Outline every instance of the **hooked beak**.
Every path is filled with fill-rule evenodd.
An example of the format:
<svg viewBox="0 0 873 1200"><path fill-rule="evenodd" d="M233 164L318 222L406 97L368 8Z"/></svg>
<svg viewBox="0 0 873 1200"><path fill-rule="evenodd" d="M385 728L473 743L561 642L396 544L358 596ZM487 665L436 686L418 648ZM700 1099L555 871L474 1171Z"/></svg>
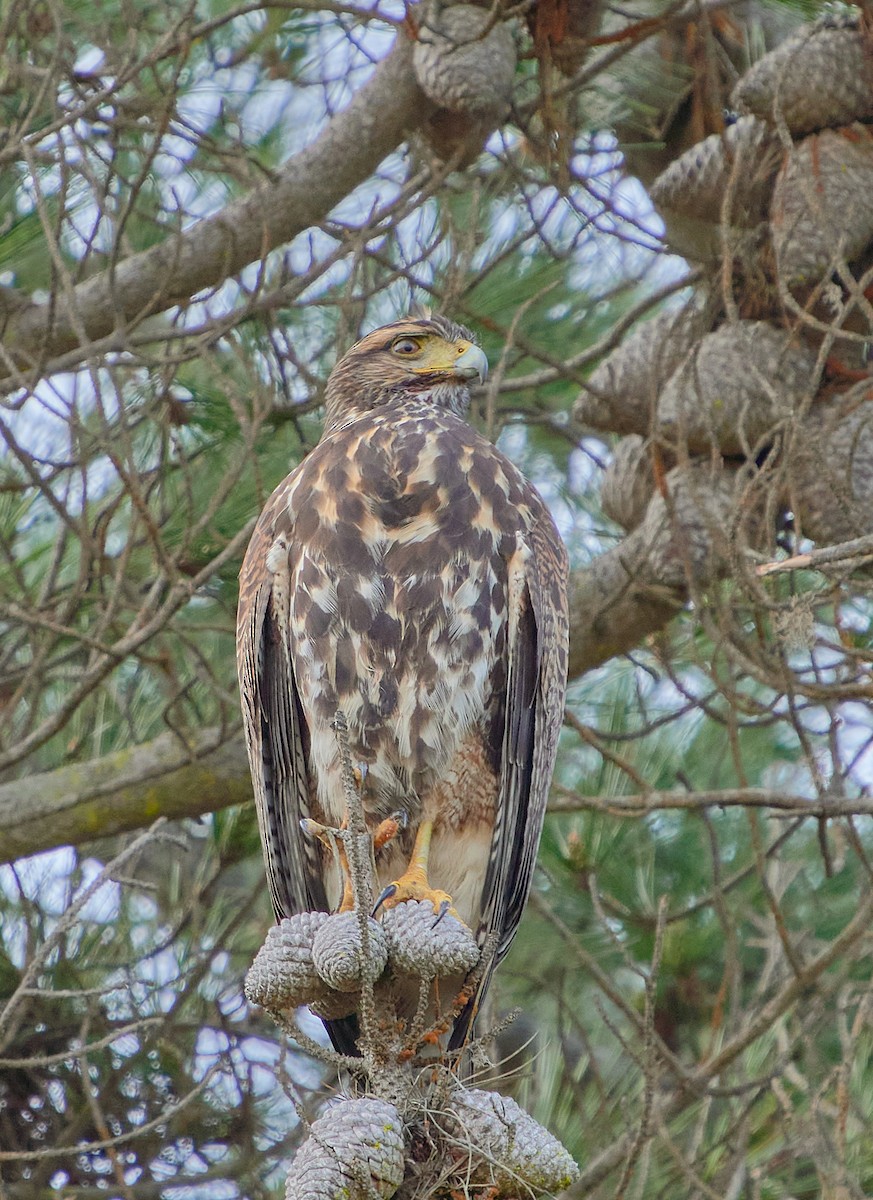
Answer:
<svg viewBox="0 0 873 1200"><path fill-rule="evenodd" d="M484 383L488 374L488 360L483 351L477 345L471 345L462 352L451 366L451 373L456 377L467 380L478 378L479 383Z"/></svg>

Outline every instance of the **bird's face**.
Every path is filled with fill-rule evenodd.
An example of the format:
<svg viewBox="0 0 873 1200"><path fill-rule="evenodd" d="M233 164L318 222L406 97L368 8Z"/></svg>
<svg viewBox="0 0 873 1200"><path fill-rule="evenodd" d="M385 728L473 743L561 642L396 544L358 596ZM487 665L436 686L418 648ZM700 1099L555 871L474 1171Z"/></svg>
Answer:
<svg viewBox="0 0 873 1200"><path fill-rule="evenodd" d="M468 329L439 317L426 319L405 319L373 331L351 348L331 373L326 392L326 432L366 412L416 395L462 416L469 405L469 388L471 383L484 381L487 373L487 360Z"/></svg>

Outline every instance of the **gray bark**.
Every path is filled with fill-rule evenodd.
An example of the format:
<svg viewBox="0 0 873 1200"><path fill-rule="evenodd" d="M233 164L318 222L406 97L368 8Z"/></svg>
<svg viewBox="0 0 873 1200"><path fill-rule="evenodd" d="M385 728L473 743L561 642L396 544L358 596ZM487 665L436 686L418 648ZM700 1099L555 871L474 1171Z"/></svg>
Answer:
<svg viewBox="0 0 873 1200"><path fill-rule="evenodd" d="M252 799L251 784L242 736L238 733L223 738L220 729L206 729L192 738L187 748L174 733L166 732L150 742L95 759L0 785L0 863L63 845L72 845L148 826L161 816L172 818L191 817Z"/></svg>

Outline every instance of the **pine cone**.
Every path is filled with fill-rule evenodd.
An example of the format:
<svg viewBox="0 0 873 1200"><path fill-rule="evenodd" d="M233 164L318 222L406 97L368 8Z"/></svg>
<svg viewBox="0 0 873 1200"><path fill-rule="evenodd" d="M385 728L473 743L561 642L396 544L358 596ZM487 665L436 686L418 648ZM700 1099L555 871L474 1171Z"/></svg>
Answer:
<svg viewBox="0 0 873 1200"><path fill-rule="evenodd" d="M721 134L710 135L680 156L656 179L649 190L651 200L659 210L666 209L680 217L695 217L716 225L721 221L724 196L732 186L729 223L745 227L753 227L766 218L774 177L782 160L779 139L770 127L753 116L746 116L727 126Z"/></svg>
<svg viewBox="0 0 873 1200"><path fill-rule="evenodd" d="M574 418L588 428L626 434L633 433L647 434L651 429L658 395L694 345L713 325L713 307L707 298L697 298L680 309L663 312L637 326L631 334L601 362L588 379L589 388L580 393L574 408Z"/></svg>
<svg viewBox="0 0 873 1200"><path fill-rule="evenodd" d="M578 1167L563 1145L510 1098L477 1089L459 1089L450 1097L448 1113L443 1120L445 1130L463 1152L460 1172L469 1182L482 1187L497 1187L496 1196L518 1196L521 1189L530 1189L537 1193L563 1191L579 1176Z"/></svg>
<svg viewBox="0 0 873 1200"><path fill-rule="evenodd" d="M426 979L466 974L479 962L480 951L470 930L461 921L447 913L437 921L432 904L427 901L406 901L387 911L383 917L382 924L388 947L388 956L391 969L395 974Z"/></svg>
<svg viewBox="0 0 873 1200"><path fill-rule="evenodd" d="M332 915L319 928L312 946L312 961L319 976L331 987L341 992L355 992L360 989L365 965L362 954L361 930L357 913L350 911ZM369 937L369 954L373 967L373 979L381 974L387 962L387 947L384 933L378 924L370 918L368 923Z"/></svg>
<svg viewBox="0 0 873 1200"><path fill-rule="evenodd" d="M757 320L727 323L703 337L665 387L658 402L657 425L659 434L672 442L702 453L714 447L726 455L755 455L763 439L771 435L776 425L792 413L800 400L818 387L814 374L817 355L805 344L797 342L788 331Z"/></svg>
<svg viewBox="0 0 873 1200"><path fill-rule="evenodd" d="M787 287L818 282L839 260L850 261L858 257L873 240L873 135L866 126L854 125L842 130L826 130L805 139L792 149L776 182L771 213L772 235L779 277Z"/></svg>
<svg viewBox="0 0 873 1200"><path fill-rule="evenodd" d="M442 108L480 119L492 119L495 124L505 115L509 104L516 63L516 52L512 35L506 25L498 21L494 24L491 12L469 4L458 4L426 17L419 30L413 53L413 63L418 82L428 98Z"/></svg>
<svg viewBox="0 0 873 1200"><path fill-rule="evenodd" d="M310 1135L298 1151L286 1180L285 1200L371 1200L374 1191L386 1200L394 1195L404 1176L404 1149L402 1124L398 1110L394 1105L373 1097L341 1101L313 1123Z"/></svg>
<svg viewBox="0 0 873 1200"><path fill-rule="evenodd" d="M730 541L736 509L736 471L716 468L709 463L697 461L687 466L675 467L665 478L665 495L655 492L638 533L648 552L646 574L660 585L685 591L690 581L705 585L722 573L734 554Z"/></svg>
<svg viewBox="0 0 873 1200"><path fill-rule="evenodd" d="M858 14L830 15L815 24L806 26L756 63L737 84L732 95L732 103L740 111L753 114L768 122L783 120L792 134L802 134L826 127L834 127L873 117L873 54L860 26Z"/></svg>
<svg viewBox="0 0 873 1200"><path fill-rule="evenodd" d="M245 993L249 1002L274 1012L286 1011L308 1003L323 990L323 984L314 966L312 955L313 942L318 931L328 919L328 914L323 912L304 912L271 927L245 978Z"/></svg>
<svg viewBox="0 0 873 1200"><path fill-rule="evenodd" d="M791 449L786 500L803 535L823 545L835 544L868 534L873 528L873 379L860 383L826 406L814 408L805 420Z"/></svg>
<svg viewBox="0 0 873 1200"><path fill-rule="evenodd" d="M633 434L621 439L616 446L612 458L605 471L601 485L601 506L604 514L629 531L637 527L643 519L654 488L654 477L649 442L639 435Z"/></svg>
<svg viewBox="0 0 873 1200"><path fill-rule="evenodd" d="M468 4L458 4L427 17L421 26L413 52L413 65L422 91L439 107L419 131L432 152L443 162L459 154L459 167L473 161L490 134L499 124L508 110L516 64L516 51L512 35L506 25L498 22L491 27L494 18L490 11Z"/></svg>

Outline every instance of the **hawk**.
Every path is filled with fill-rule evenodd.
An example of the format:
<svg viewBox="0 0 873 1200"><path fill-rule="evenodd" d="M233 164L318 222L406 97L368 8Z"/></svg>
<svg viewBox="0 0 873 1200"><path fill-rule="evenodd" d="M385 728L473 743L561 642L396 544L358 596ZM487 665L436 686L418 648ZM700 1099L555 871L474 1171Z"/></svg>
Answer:
<svg viewBox="0 0 873 1200"><path fill-rule="evenodd" d="M397 836L376 843L375 868L388 903L431 898L436 913L448 905L494 952L492 968L508 950L528 897L563 715L568 643L566 551L545 503L512 462L466 422L470 383L484 380L488 362L468 329L436 316L399 321L366 335L340 360L327 381L325 430L315 450L275 489L256 526L241 570L238 621L238 663L245 730L268 880L277 920L308 910L335 910L342 901L344 882L338 858L301 830L301 820L336 827L345 819L342 770L334 723L338 709L345 715L352 756L361 767L362 808L371 831L399 813ZM356 1018L325 1022L337 1050L354 1054ZM454 1025L450 1046L462 1045L491 970Z"/></svg>

